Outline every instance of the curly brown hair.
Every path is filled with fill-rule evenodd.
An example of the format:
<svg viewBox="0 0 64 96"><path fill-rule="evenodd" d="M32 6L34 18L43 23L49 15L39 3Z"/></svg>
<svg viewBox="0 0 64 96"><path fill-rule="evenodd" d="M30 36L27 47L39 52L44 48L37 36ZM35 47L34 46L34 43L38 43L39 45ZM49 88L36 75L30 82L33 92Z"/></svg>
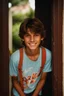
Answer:
<svg viewBox="0 0 64 96"><path fill-rule="evenodd" d="M29 27L30 31L31 32L37 33L41 35L41 37L45 38L45 32L43 23L37 18L26 18L21 24L19 30L19 35L21 39L23 39L25 34L27 33L27 30Z"/></svg>

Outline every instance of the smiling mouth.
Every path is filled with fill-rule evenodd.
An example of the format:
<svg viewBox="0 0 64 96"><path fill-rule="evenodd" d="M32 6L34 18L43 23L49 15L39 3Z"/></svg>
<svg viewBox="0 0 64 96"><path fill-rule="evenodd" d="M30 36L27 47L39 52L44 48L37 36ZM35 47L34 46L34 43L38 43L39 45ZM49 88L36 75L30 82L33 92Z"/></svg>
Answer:
<svg viewBox="0 0 64 96"><path fill-rule="evenodd" d="M30 46L34 46L38 43L29 43Z"/></svg>

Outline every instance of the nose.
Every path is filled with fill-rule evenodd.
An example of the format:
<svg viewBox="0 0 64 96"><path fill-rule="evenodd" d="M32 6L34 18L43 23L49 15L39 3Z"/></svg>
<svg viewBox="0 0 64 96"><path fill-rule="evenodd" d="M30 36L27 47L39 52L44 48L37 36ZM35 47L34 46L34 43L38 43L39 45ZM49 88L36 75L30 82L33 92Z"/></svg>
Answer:
<svg viewBox="0 0 64 96"><path fill-rule="evenodd" d="M30 40L30 41L34 41L35 37L34 39L34 35L31 35Z"/></svg>

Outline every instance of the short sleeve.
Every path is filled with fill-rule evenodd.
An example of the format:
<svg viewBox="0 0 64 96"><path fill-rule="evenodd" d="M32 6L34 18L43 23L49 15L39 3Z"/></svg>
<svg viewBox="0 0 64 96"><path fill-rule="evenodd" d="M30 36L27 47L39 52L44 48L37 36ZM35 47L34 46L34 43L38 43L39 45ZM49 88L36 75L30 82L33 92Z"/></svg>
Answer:
<svg viewBox="0 0 64 96"><path fill-rule="evenodd" d="M17 76L18 74L18 68L19 56L18 52L20 51L17 51L10 56L9 65L9 72L10 76Z"/></svg>
<svg viewBox="0 0 64 96"><path fill-rule="evenodd" d="M52 71L52 67L51 60L52 59L51 52L50 50L46 49L46 62L43 69L43 72L51 72Z"/></svg>

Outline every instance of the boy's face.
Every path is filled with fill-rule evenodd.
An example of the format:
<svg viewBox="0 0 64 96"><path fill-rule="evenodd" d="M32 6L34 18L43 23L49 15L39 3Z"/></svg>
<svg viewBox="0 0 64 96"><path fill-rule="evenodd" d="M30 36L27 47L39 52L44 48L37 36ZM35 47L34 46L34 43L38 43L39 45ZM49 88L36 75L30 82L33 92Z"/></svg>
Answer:
<svg viewBox="0 0 64 96"><path fill-rule="evenodd" d="M27 48L31 50L36 50L39 46L42 39L43 41L43 38L41 38L41 35L37 33L31 32L30 33L30 29L27 29L27 32L24 36L24 41Z"/></svg>

